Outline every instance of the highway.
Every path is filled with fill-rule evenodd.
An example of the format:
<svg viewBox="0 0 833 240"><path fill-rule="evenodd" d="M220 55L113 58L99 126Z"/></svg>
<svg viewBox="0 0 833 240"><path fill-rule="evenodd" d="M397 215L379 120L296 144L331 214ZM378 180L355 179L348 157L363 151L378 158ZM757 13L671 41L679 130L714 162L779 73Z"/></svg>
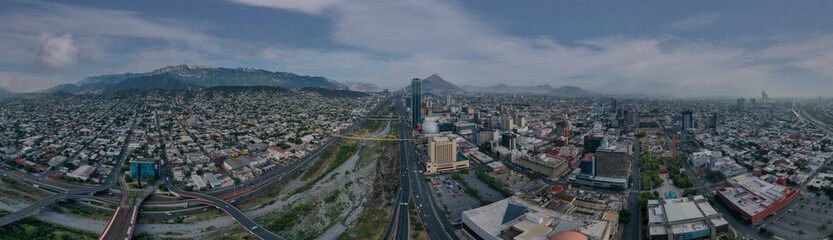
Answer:
<svg viewBox="0 0 833 240"><path fill-rule="evenodd" d="M409 235L408 231L409 227L408 207L416 208L420 221L423 225L428 239L457 239L453 233L453 229L441 208L437 206L432 194L430 188L425 181L424 168L419 163L414 141L400 141L400 179L399 204L395 210L385 234L384 239L408 239ZM398 132L400 139L413 139L412 130L408 121L404 120L400 120ZM406 116L405 110L401 101L396 100L400 116ZM413 198L415 207L402 204L409 203L410 198Z"/></svg>
<svg viewBox="0 0 833 240"><path fill-rule="evenodd" d="M639 203L639 194L641 190L639 161L641 150L640 142L638 137L634 137L634 145L636 149L633 153L631 171L631 175L633 182L632 186L629 186L633 189L628 193L627 202L627 211L631 214L632 218L627 224L622 236L623 239L641 239L642 229L641 211Z"/></svg>

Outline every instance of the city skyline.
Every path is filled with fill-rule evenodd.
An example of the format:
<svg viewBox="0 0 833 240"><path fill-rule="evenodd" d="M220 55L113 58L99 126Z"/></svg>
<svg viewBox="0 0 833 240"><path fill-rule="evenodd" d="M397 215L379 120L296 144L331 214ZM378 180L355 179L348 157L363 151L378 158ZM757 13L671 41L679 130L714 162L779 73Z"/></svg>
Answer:
<svg viewBox="0 0 833 240"><path fill-rule="evenodd" d="M407 79L437 73L458 86L523 85L577 86L601 94L636 94L689 97L708 96L755 96L764 88L775 98L831 96L826 90L833 87L833 73L828 68L833 62L833 18L826 13L833 9L833 3L816 1L799 5L776 2L743 3L739 2L702 1L694 3L641 1L629 3L607 2L548 2L508 3L496 1L405 1L401 2L347 1L279 1L236 0L202 2L198 5L182 2L106 3L97 2L3 1L0 19L6 24L1 26L0 87L17 92L38 91L63 83L74 83L88 76L150 71L167 66L189 64L235 68L239 67L291 72L301 75L322 76L340 81L362 81L393 89L407 86Z"/></svg>

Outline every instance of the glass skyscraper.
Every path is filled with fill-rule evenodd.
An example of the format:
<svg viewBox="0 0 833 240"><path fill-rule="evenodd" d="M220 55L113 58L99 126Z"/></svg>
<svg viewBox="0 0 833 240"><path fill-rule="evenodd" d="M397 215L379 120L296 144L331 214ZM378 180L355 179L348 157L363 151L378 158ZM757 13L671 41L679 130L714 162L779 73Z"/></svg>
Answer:
<svg viewBox="0 0 833 240"><path fill-rule="evenodd" d="M421 115L421 95L422 97L421 90L421 80L418 78L413 78L411 87L412 89L412 102L411 100L412 106L411 105L412 113L412 128L416 128L421 125L422 120Z"/></svg>

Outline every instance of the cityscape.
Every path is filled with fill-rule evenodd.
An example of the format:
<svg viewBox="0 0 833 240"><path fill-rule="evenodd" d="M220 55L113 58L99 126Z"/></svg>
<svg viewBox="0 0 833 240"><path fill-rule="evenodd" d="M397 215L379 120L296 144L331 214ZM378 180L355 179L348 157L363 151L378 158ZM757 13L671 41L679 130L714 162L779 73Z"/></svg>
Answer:
<svg viewBox="0 0 833 240"><path fill-rule="evenodd" d="M595 7L597 3L552 2L510 4L487 1L478 4L462 1L284 1L234 0L199 3L163 2L149 10L144 4L34 1L0 1L0 33L0 141L0 239L241 239L530 240L833 239L833 146L833 76L829 70L833 63L833 3L809 1L805 7L763 1L760 9L746 3L725 3L726 8L709 10L711 2L648 4L666 8L674 18L644 10L645 2L609 3L620 8L598 12L607 17L567 15ZM536 15L551 11L560 15L544 18L556 25L580 25L581 29L544 25ZM613 18L609 15L644 13L644 17ZM602 25L620 22L623 33ZM768 16L790 19L776 24Z"/></svg>

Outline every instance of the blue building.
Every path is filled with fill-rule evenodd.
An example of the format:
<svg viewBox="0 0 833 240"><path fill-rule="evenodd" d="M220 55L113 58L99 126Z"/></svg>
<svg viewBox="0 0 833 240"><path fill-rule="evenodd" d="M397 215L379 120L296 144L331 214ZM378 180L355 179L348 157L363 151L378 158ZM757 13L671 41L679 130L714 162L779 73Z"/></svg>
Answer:
<svg viewBox="0 0 833 240"><path fill-rule="evenodd" d="M158 172L159 164L158 166L159 161L157 159L145 158L137 158L139 159L134 159L130 161L131 171L131 178L145 179L149 176L152 176L154 178L158 178Z"/></svg>

